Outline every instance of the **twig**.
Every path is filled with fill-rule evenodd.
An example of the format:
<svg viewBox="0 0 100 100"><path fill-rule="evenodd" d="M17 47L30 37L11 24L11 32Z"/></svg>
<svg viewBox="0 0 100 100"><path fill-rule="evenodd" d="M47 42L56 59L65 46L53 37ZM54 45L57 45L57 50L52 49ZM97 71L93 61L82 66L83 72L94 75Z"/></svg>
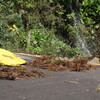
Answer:
<svg viewBox="0 0 100 100"><path fill-rule="evenodd" d="M67 83L78 84L78 82L74 81L63 81Z"/></svg>

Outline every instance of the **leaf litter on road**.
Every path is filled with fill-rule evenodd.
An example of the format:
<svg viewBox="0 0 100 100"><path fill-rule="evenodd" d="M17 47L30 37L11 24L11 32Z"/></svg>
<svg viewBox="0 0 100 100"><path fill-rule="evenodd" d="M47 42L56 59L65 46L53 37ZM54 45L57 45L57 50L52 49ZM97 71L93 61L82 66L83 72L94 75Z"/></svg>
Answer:
<svg viewBox="0 0 100 100"><path fill-rule="evenodd" d="M0 79L7 80L5 79L9 80L13 80L21 78L25 78L36 77L42 77L46 76L43 72L35 70L34 69L35 67L45 69L51 71L63 71L67 70L80 72L81 71L88 70L92 68L91 65L87 64L88 63L88 59L75 59L70 61L66 60L57 59L56 57L52 56L45 55L41 57L37 57L36 60L34 60L28 64L23 67L14 67L13 65L13 67L1 65L0 70ZM28 66L32 68L33 69L29 71L26 67L28 67ZM73 83L72 81L71 83Z"/></svg>
<svg viewBox="0 0 100 100"><path fill-rule="evenodd" d="M35 77L43 77L46 75L42 72L34 70L30 71L29 71L23 67L24 68L20 67L21 68L17 67L18 68L13 67L9 67L5 66L7 67L1 67L0 70L0 79L5 80L13 80L21 78L28 78L32 77L30 78Z"/></svg>
<svg viewBox="0 0 100 100"><path fill-rule="evenodd" d="M49 56L45 55L45 56L35 58L37 59L35 60L29 64L32 65L33 68L36 67L48 70L55 71L62 71L67 70L74 71L78 71L78 72L91 69L92 68L91 65L87 64L88 63L88 59L83 58L85 59L77 59L69 61L68 60L64 60L56 59L57 58L53 56Z"/></svg>

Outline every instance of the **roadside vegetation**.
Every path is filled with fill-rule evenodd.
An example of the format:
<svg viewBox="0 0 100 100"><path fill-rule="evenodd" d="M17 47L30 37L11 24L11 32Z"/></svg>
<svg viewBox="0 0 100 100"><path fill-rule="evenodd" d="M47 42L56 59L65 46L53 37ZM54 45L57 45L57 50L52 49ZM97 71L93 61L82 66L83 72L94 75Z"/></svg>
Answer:
<svg viewBox="0 0 100 100"><path fill-rule="evenodd" d="M88 45L90 51L93 52L99 51L100 43L100 17L99 19L100 13L100 1L98 0L0 0L0 48L2 48L15 52L23 52L27 53L44 55L63 56L74 57L75 55L80 54L83 56L85 55L84 51L80 49L77 45L77 35L79 32L80 28L77 28L80 26L74 26L75 16L77 16L77 21L81 21L81 31L80 33L83 38L84 35L84 39ZM73 8L75 12L72 12ZM72 10L71 9L72 6Z"/></svg>

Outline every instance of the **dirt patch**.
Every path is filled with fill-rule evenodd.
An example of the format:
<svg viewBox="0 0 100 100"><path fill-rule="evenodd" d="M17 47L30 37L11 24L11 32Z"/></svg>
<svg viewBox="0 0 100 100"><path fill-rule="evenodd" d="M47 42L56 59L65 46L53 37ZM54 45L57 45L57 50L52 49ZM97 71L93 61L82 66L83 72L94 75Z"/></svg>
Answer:
<svg viewBox="0 0 100 100"><path fill-rule="evenodd" d="M46 75L42 72L34 70L30 71L26 70L28 69L22 68L17 68L4 66L0 68L0 79L7 80L13 80L21 78L25 78L36 77L43 77Z"/></svg>
<svg viewBox="0 0 100 100"><path fill-rule="evenodd" d="M31 67L36 67L48 70L59 71L69 70L72 71L79 71L77 72L85 70L89 70L91 67L88 63L87 65L88 59L80 59L68 61L57 59L55 57L51 56L43 56L41 57L35 59L37 60L35 60L29 64L33 66Z"/></svg>

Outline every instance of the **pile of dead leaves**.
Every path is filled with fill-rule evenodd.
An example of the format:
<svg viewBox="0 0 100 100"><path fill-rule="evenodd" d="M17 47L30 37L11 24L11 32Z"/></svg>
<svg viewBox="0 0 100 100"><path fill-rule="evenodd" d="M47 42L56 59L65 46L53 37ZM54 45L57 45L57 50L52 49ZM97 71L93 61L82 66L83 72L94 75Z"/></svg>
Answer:
<svg viewBox="0 0 100 100"><path fill-rule="evenodd" d="M50 56L44 55L46 56L36 58L36 60L30 63L32 64L29 65L33 65L31 66L36 67L49 70L56 71L63 71L67 69L66 64L66 62L64 61L56 60L56 58L52 56Z"/></svg>
<svg viewBox="0 0 100 100"><path fill-rule="evenodd" d="M36 58L36 60L32 62L31 63L32 67L36 67L49 70L56 71L64 71L65 70L76 71L80 72L78 71L88 70L92 67L91 66L87 64L88 60L89 59L79 59L68 61L61 60L59 59L54 58L56 57L50 56L41 56L43 57Z"/></svg>
<svg viewBox="0 0 100 100"><path fill-rule="evenodd" d="M91 69L91 65L87 64L88 63L88 59L77 59L75 60L69 61L67 62L68 68L69 70L74 71L79 71L77 72L87 70Z"/></svg>
<svg viewBox="0 0 100 100"><path fill-rule="evenodd" d="M45 75L45 74L39 71L34 70L30 71L26 70L28 69L22 68L15 68L11 67L13 68L9 67L3 67L5 68L1 67L0 70L0 79L7 80L13 80L21 78L25 78L36 77L42 77L40 76L44 77Z"/></svg>

